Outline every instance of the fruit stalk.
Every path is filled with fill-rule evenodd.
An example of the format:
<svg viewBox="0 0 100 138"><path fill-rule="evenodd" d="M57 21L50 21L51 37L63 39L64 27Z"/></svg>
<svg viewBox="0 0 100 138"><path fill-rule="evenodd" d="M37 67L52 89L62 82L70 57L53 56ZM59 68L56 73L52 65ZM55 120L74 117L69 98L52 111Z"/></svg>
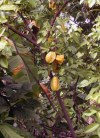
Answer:
<svg viewBox="0 0 100 138"><path fill-rule="evenodd" d="M61 107L62 111L64 115L64 117L66 120L68 124L68 126L72 135L72 138L76 138L76 137L73 126L72 127L72 122L69 116L67 111L66 110L63 102L60 96L60 92L57 91L56 94L58 101Z"/></svg>

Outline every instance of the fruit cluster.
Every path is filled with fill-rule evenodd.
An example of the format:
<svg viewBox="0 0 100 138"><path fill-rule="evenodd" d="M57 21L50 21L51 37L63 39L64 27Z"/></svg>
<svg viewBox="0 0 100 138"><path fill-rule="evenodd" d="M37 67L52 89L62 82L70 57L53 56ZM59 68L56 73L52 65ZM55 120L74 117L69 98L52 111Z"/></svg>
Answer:
<svg viewBox="0 0 100 138"><path fill-rule="evenodd" d="M54 52L50 52L46 55L45 59L47 63L52 63L56 60L58 64L60 64L61 65L64 61L64 55L56 55L56 53Z"/></svg>
<svg viewBox="0 0 100 138"><path fill-rule="evenodd" d="M46 61L46 62L50 64L50 63L54 63L53 70L55 72L57 65L57 64L60 65L64 62L64 55L57 55L55 52L51 51L46 55L45 59ZM60 87L59 80L57 76L54 76L51 81L51 87L52 91L58 91Z"/></svg>

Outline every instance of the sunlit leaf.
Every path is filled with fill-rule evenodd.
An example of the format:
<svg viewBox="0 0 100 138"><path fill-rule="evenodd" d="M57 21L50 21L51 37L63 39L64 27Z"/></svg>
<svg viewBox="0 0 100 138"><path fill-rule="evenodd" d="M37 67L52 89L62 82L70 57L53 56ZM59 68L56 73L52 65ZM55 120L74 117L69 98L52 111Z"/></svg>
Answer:
<svg viewBox="0 0 100 138"><path fill-rule="evenodd" d="M89 125L85 128L85 133L90 133L96 130L100 125L100 124L96 123L93 123Z"/></svg>
<svg viewBox="0 0 100 138"><path fill-rule="evenodd" d="M9 5L2 5L0 6L0 10L5 11L17 11L18 7L17 9L17 6L8 4Z"/></svg>
<svg viewBox="0 0 100 138"><path fill-rule="evenodd" d="M83 80L79 85L79 87L84 87L88 86L88 82L90 81L86 80Z"/></svg>
<svg viewBox="0 0 100 138"><path fill-rule="evenodd" d="M97 111L93 109L88 109L90 110L85 111L83 115L85 116L89 116L87 117L91 116L97 112Z"/></svg>
<svg viewBox="0 0 100 138"><path fill-rule="evenodd" d="M4 12L1 11L0 14L0 23L4 23L7 22L6 16L5 16Z"/></svg>
<svg viewBox="0 0 100 138"><path fill-rule="evenodd" d="M90 8L93 7L96 2L96 0L88 0L88 3Z"/></svg>
<svg viewBox="0 0 100 138"><path fill-rule="evenodd" d="M0 42L0 51L4 49L7 44L7 41L3 39L1 39Z"/></svg>

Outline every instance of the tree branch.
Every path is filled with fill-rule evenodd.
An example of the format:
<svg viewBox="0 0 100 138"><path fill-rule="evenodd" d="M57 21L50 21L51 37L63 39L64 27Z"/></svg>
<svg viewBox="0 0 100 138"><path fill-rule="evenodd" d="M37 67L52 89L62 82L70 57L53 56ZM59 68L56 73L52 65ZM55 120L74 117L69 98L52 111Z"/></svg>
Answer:
<svg viewBox="0 0 100 138"><path fill-rule="evenodd" d="M8 28L9 29L20 36L23 37L30 42L35 46L39 46L33 39L24 34L17 30L7 23L3 24L6 25Z"/></svg>
<svg viewBox="0 0 100 138"><path fill-rule="evenodd" d="M59 103L61 107L62 111L64 115L64 117L66 120L68 124L68 126L72 135L72 138L76 138L76 137L72 123L72 122L69 116L67 111L66 110L63 102L60 96L60 92L56 92L56 95Z"/></svg>
<svg viewBox="0 0 100 138"><path fill-rule="evenodd" d="M39 84L41 88L44 92L49 102L52 106L55 112L57 112L57 111L54 105L50 99L51 95L51 93L47 87L42 83L39 83Z"/></svg>
<svg viewBox="0 0 100 138"><path fill-rule="evenodd" d="M18 12L18 13L22 19L24 23L26 28L29 32L34 40L36 41L36 37L35 36L31 30L28 26L29 25L26 18L23 18L25 17L21 14L23 13Z"/></svg>
<svg viewBox="0 0 100 138"><path fill-rule="evenodd" d="M66 0L62 7L58 10L54 16L53 20L52 18L50 25L51 23L51 26L53 26L55 22L57 17L60 15L61 11L65 8L66 4L68 4L68 0L67 2Z"/></svg>
<svg viewBox="0 0 100 138"><path fill-rule="evenodd" d="M68 3L68 1L65 1L61 8L56 12L50 23L51 27L52 28L55 22L57 17L59 16L61 12L65 7ZM48 31L47 35L47 39L50 35L50 31Z"/></svg>
<svg viewBox="0 0 100 138"><path fill-rule="evenodd" d="M80 113L80 111L77 104L76 97L77 99L77 94L76 90L77 88L77 84L79 80L79 75L73 87L73 93L74 91L73 96L73 100L74 104L73 107L76 113L77 118L78 122L81 118Z"/></svg>

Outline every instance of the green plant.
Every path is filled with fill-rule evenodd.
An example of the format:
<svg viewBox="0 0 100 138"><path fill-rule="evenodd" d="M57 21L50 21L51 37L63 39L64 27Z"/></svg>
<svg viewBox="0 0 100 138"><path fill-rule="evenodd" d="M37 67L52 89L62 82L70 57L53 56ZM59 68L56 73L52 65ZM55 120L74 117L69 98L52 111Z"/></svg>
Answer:
<svg viewBox="0 0 100 138"><path fill-rule="evenodd" d="M100 63L100 25L100 10L99 8L100 4L99 0L84 0L78 1L56 0L1 0L0 3L0 137L11 138L51 137L62 138L60 137L85 138L100 137ZM59 78L60 87L56 93L52 92L50 85L51 80L54 76L58 76ZM49 51L54 53L52 60L48 59L46 64L46 55L52 56Z"/></svg>

